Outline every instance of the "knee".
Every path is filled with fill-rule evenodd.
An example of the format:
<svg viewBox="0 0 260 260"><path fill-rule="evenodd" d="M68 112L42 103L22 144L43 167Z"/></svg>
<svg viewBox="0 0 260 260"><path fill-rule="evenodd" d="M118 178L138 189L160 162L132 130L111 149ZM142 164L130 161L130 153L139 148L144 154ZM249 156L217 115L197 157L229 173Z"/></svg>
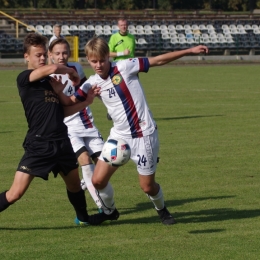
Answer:
<svg viewBox="0 0 260 260"><path fill-rule="evenodd" d="M145 184L141 185L141 188L144 192L145 193L151 196L155 196L158 193L159 189L158 184L157 186L155 182L154 184Z"/></svg>
<svg viewBox="0 0 260 260"><path fill-rule="evenodd" d="M92 183L95 188L95 189L99 190L105 188L107 184L108 183L104 180L99 179L93 176L92 179Z"/></svg>
<svg viewBox="0 0 260 260"><path fill-rule="evenodd" d="M14 203L20 199L23 195L24 194L23 192L15 191L10 191L10 190L6 192L6 198L9 203Z"/></svg>

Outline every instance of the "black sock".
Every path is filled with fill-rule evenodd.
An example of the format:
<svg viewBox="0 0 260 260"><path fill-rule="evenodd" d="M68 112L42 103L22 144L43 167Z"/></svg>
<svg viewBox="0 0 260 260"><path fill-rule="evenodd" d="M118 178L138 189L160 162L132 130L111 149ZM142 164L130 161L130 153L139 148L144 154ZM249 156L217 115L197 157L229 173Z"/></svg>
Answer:
<svg viewBox="0 0 260 260"><path fill-rule="evenodd" d="M78 191L80 192L73 193L67 190L67 193L69 200L73 206L76 212L77 217L80 221L84 222L88 222L87 204L86 201L85 196L85 192L82 190Z"/></svg>
<svg viewBox="0 0 260 260"><path fill-rule="evenodd" d="M3 191L5 192L0 193L0 212L1 212L8 208L12 203L9 203L6 198L6 192L8 191Z"/></svg>

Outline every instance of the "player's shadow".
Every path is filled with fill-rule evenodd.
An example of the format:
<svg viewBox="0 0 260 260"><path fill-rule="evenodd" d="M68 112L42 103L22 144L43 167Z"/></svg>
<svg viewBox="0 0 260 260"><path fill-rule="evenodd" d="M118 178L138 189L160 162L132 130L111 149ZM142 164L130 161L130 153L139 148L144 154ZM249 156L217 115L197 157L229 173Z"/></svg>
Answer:
<svg viewBox="0 0 260 260"><path fill-rule="evenodd" d="M178 223L197 223L222 221L238 219L243 219L259 217L260 215L260 209L246 210L239 210L232 208L211 208L202 210L194 211L187 211L183 212L179 211L175 212L171 210L171 212ZM216 197L209 197L197 198L181 200L169 200L165 202L168 207L181 205L198 201L209 200L213 200L226 199L236 197L234 196L220 196ZM150 217L145 217L133 219L119 220L114 223L116 224L131 224L150 223L154 223L159 222L157 213L155 212L154 216ZM140 211L144 211L149 210L152 206L150 202L143 203L137 204L135 208L128 209L124 211L119 209L121 215L132 213Z"/></svg>
<svg viewBox="0 0 260 260"><path fill-rule="evenodd" d="M157 121L161 121L166 120L164 121L171 120L176 120L191 119L198 118L213 117L221 117L226 115L192 115L194 116L190 116L174 117L158 118L154 118L156 122Z"/></svg>
<svg viewBox="0 0 260 260"><path fill-rule="evenodd" d="M5 134L12 133L14 131L1 131L0 134Z"/></svg>

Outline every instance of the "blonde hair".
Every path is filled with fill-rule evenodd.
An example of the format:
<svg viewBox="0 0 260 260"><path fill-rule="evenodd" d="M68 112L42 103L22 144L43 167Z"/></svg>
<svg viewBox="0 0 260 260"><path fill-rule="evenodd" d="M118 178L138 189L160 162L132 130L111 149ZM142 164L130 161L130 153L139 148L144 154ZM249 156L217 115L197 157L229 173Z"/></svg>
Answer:
<svg viewBox="0 0 260 260"><path fill-rule="evenodd" d="M94 56L100 59L100 58L102 59L108 56L109 56L109 48L107 43L103 38L99 37L95 37L93 38L87 42L87 43L84 50L87 57Z"/></svg>

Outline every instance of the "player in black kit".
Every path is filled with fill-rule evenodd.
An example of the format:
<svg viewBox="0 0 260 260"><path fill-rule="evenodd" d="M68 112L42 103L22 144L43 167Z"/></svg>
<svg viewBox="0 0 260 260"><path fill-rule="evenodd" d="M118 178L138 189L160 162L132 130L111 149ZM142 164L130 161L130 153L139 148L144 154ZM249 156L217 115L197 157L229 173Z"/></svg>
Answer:
<svg viewBox="0 0 260 260"><path fill-rule="evenodd" d="M67 134L67 127L63 122L64 116L70 115L92 103L96 93L94 88L88 93L87 102L83 102L76 105L65 107L62 106L50 83L50 74L68 74L70 78L75 85L79 84L80 78L74 69L61 65L54 64L50 65L46 65L47 53L46 45L48 41L46 37L35 33L31 33L26 36L24 42L24 57L27 62L28 69L20 73L17 78L17 85L19 93L24 109L29 128L23 144L25 152L18 166L13 183L9 190L0 193L0 212L4 210L23 196L34 177L40 177L45 180L48 180L49 173L52 171L55 177L59 173L66 185L68 197L76 212L76 223L82 225L88 225L88 217L86 201L84 192L81 188L76 157ZM57 84L61 84L57 78Z"/></svg>

